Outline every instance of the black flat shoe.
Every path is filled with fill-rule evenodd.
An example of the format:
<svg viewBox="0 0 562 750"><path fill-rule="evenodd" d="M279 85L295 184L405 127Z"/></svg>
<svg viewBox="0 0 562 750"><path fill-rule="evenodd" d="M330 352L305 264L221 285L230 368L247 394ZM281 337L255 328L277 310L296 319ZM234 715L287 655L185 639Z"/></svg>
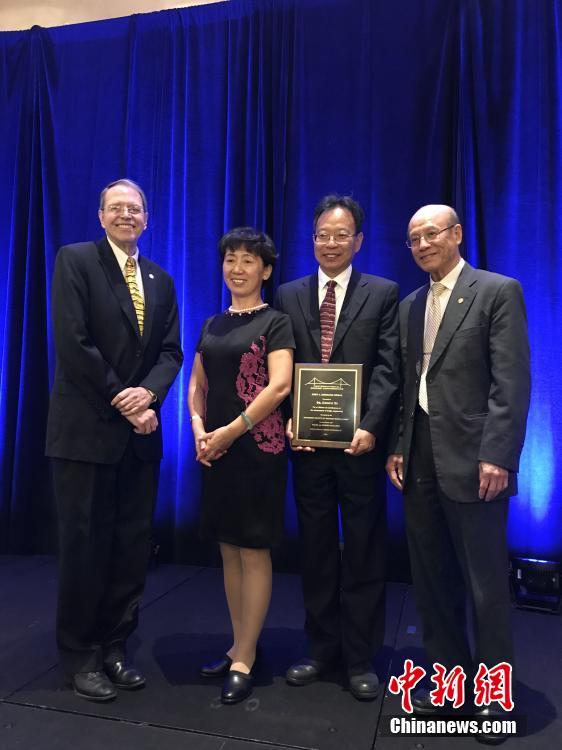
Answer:
<svg viewBox="0 0 562 750"><path fill-rule="evenodd" d="M221 659L216 661L202 666L200 670L200 676L207 678L222 677L228 674L229 671L232 664L232 660L227 654Z"/></svg>
<svg viewBox="0 0 562 750"><path fill-rule="evenodd" d="M106 702L115 699L117 694L115 689L103 671L96 671L92 672L83 672L74 674L70 680L76 695L87 700L98 702Z"/></svg>
<svg viewBox="0 0 562 750"><path fill-rule="evenodd" d="M251 696L253 684L252 675L234 670L230 670L224 681L221 694L221 703L226 704L234 704L242 701Z"/></svg>
<svg viewBox="0 0 562 750"><path fill-rule="evenodd" d="M146 682L144 675L132 665L128 665L124 661L104 662L104 669L105 673L113 685L121 689L135 690L144 686Z"/></svg>

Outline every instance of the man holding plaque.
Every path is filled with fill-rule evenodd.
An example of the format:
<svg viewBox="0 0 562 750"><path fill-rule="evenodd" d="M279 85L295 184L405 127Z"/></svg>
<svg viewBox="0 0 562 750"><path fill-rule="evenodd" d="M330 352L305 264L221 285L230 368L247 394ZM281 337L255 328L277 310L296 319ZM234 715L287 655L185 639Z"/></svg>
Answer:
<svg viewBox="0 0 562 750"><path fill-rule="evenodd" d="M287 671L287 683L302 686L313 682L342 660L348 674L350 691L359 700L373 700L379 692L379 681L372 665L373 654L382 646L384 634L385 537L386 533L384 459L387 428L399 382L398 288L395 283L373 275L362 274L350 265L363 242L362 226L364 213L360 205L349 196L327 195L315 209L313 227L314 254L320 269L311 275L280 286L275 305L291 317L296 342L295 362L324 365L300 380L305 385L314 381L331 387L342 379L348 387L353 380L341 371L347 365L362 365L357 424L346 447L314 446L314 440L294 445L293 477L302 547L302 574L308 653ZM289 418L286 436L299 443L296 424ZM324 417L335 431L335 419L330 420L330 407L326 405ZM343 552L340 548L339 514L343 533ZM335 378L330 378L326 363L336 369ZM334 446L342 443L335 433Z"/></svg>

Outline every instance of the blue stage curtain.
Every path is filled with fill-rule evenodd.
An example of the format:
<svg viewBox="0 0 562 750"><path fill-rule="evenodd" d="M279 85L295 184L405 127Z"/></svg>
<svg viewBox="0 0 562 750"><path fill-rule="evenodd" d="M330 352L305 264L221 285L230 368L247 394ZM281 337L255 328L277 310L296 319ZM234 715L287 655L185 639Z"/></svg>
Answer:
<svg viewBox="0 0 562 750"><path fill-rule="evenodd" d="M227 306L215 244L226 228L253 223L271 233L281 253L273 285L314 270L311 217L316 200L329 191L352 193L366 208L365 240L355 266L399 281L403 296L425 281L404 244L408 218L423 203L446 202L455 205L464 222L466 255L470 263L521 279L528 307L533 367L533 397L518 498L511 503L510 538L512 549L538 557L562 554L562 507L555 497L554 482L562 447L561 305L560 208L562 204L561 3L544 0L429 0L390 4L387 0L233 0L227 3L59 28L0 33L0 325L1 551L34 552L53 549L54 517L48 467L43 448L50 376L55 366L48 305L55 252L61 244L101 237L96 213L99 190L112 179L126 175L143 185L149 198L149 228L140 240L141 251L172 272L178 289L186 364L164 407L165 451L155 529L169 560L197 561L206 555L196 536L200 481L185 406L192 351L204 319ZM392 492L389 505L392 533L400 537L401 500ZM289 538L296 535L294 509L290 501L286 512Z"/></svg>

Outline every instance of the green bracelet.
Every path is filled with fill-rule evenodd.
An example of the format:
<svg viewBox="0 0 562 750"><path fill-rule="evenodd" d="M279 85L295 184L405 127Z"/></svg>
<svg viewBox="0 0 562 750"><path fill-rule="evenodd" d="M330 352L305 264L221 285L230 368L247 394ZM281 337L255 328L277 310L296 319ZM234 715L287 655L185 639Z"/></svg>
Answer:
<svg viewBox="0 0 562 750"><path fill-rule="evenodd" d="M254 426L253 422L251 420L245 411L242 411L240 415L245 423L249 432Z"/></svg>

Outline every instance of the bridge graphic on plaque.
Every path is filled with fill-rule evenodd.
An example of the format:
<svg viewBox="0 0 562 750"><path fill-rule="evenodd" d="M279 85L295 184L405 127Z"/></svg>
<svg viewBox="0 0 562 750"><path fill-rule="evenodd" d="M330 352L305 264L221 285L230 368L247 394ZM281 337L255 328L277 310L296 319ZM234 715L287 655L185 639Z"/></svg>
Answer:
<svg viewBox="0 0 562 750"><path fill-rule="evenodd" d="M343 390L343 386L347 387L351 387L351 384L347 382L342 378L340 378L334 381L323 381L316 377L314 377L304 385L309 386L337 386Z"/></svg>

